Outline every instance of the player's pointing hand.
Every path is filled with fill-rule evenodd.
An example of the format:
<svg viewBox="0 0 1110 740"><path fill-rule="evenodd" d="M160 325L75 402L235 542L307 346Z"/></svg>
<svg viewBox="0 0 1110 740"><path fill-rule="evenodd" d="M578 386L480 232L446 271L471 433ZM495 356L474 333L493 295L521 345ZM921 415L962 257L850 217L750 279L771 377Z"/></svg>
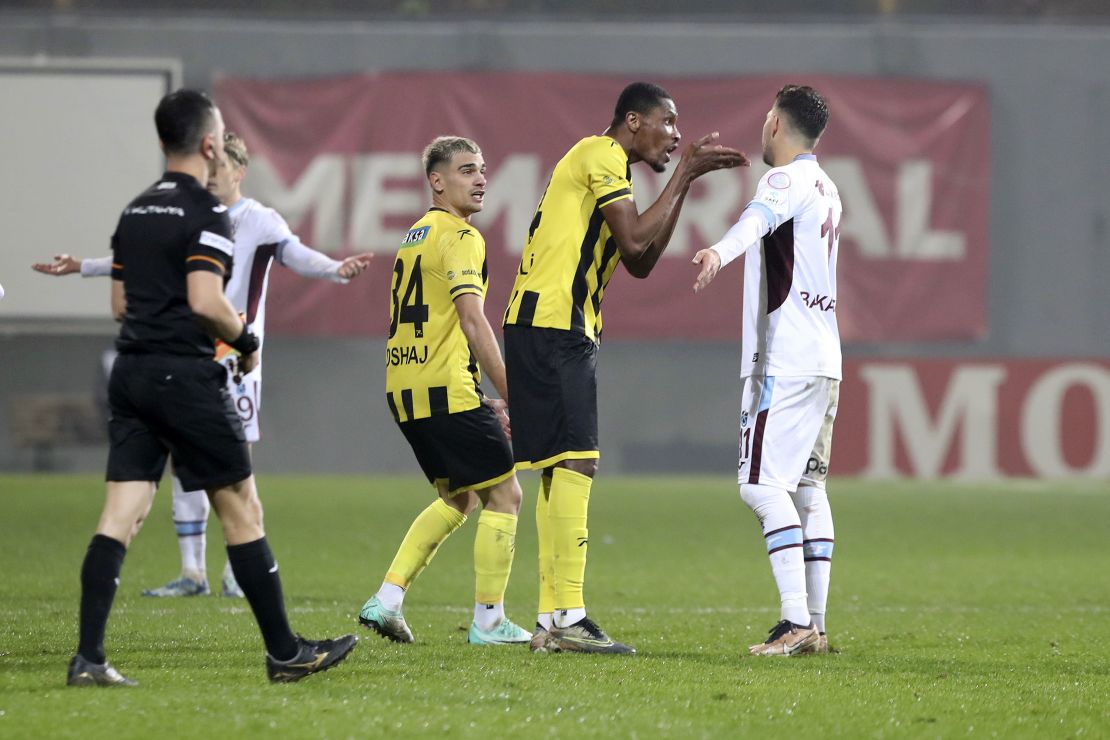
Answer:
<svg viewBox="0 0 1110 740"><path fill-rule="evenodd" d="M350 279L358 276L368 268L374 253L368 252L350 256L343 260L338 269L338 274L341 278Z"/></svg>

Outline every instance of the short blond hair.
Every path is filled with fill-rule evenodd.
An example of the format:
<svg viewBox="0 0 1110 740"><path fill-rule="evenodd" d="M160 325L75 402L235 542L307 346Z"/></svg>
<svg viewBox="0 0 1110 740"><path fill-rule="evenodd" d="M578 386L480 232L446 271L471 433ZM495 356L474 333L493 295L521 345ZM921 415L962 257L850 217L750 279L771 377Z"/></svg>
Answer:
<svg viewBox="0 0 1110 740"><path fill-rule="evenodd" d="M429 175L440 164L451 160L455 154L462 152L469 152L473 154L481 154L481 150L473 140L464 137L454 136L438 136L424 149L422 160L426 174Z"/></svg>
<svg viewBox="0 0 1110 740"><path fill-rule="evenodd" d="M243 138L234 132L228 131L224 133L224 148L225 152L233 162L240 166L245 167L249 164L249 153Z"/></svg>

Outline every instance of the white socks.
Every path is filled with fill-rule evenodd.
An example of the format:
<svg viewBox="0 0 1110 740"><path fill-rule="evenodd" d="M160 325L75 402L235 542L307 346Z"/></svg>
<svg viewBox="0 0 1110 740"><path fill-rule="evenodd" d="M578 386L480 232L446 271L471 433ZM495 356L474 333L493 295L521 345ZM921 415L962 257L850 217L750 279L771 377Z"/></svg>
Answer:
<svg viewBox="0 0 1110 740"><path fill-rule="evenodd" d="M791 495L799 515L803 530L803 547L808 597L808 607L812 620L820 632L825 632L825 614L831 574L831 560L834 544L834 532L831 509L825 489L816 486L800 485L795 493Z"/></svg>
<svg viewBox="0 0 1110 740"><path fill-rule="evenodd" d="M585 608L574 608L564 610L556 610L553 614L553 622L555 627L560 628L568 627L587 617Z"/></svg>
<svg viewBox="0 0 1110 740"><path fill-rule="evenodd" d="M182 563L182 573L194 578L199 577L201 581L206 580L206 526L211 504L205 491L185 491L179 479L173 475L172 480L173 497L172 502L173 519L178 539Z"/></svg>
<svg viewBox="0 0 1110 740"><path fill-rule="evenodd" d="M485 631L491 630L503 621L505 617L503 601L495 604L488 604L476 603L474 611L474 621L478 628Z"/></svg>
<svg viewBox="0 0 1110 740"><path fill-rule="evenodd" d="M741 498L753 511L759 519L766 543L772 571L780 593L781 607L781 618L800 625L809 625L810 613L807 605L806 572L802 549L803 533L799 515L789 493L784 490L758 484L741 484L740 489Z"/></svg>
<svg viewBox="0 0 1110 740"><path fill-rule="evenodd" d="M405 590L401 587L391 583L383 582L376 595L385 608L394 611L400 611L402 607L405 594Z"/></svg>

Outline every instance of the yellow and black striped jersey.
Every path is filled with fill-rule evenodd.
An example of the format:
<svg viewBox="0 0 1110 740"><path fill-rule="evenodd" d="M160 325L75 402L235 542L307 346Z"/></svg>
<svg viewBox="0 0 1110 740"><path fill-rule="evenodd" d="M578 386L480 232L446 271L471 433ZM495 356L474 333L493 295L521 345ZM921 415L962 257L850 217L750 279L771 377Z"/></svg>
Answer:
<svg viewBox="0 0 1110 740"><path fill-rule="evenodd" d="M504 320L505 325L534 326L581 332L596 342L602 331L601 304L605 288L620 259L616 244L602 214L601 207L619 200L633 197L628 158L621 145L609 136L592 136L581 140L558 162L532 222Z"/></svg>
<svg viewBox="0 0 1110 740"><path fill-rule="evenodd" d="M482 401L479 367L461 327L453 299L470 292L484 298L487 284L485 241L480 233L467 222L442 209L433 208L407 232L397 253L392 281L391 323L387 345L387 401L397 421L407 421L475 409Z"/></svg>

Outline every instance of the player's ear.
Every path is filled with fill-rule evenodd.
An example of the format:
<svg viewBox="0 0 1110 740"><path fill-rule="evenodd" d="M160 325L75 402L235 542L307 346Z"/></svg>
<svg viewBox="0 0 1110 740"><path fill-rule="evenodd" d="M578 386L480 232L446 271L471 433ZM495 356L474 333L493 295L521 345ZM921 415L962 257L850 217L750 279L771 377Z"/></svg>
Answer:
<svg viewBox="0 0 1110 740"><path fill-rule="evenodd" d="M429 182L434 192L440 195L444 190L442 174L440 172L433 170L428 176Z"/></svg>
<svg viewBox="0 0 1110 740"><path fill-rule="evenodd" d="M629 111L626 115L625 121L629 129L633 134L637 133L641 125L641 122L639 113L635 111Z"/></svg>
<svg viewBox="0 0 1110 740"><path fill-rule="evenodd" d="M212 160L218 160L215 149L214 136L212 133L207 133L202 137L200 150L202 155L207 159Z"/></svg>

